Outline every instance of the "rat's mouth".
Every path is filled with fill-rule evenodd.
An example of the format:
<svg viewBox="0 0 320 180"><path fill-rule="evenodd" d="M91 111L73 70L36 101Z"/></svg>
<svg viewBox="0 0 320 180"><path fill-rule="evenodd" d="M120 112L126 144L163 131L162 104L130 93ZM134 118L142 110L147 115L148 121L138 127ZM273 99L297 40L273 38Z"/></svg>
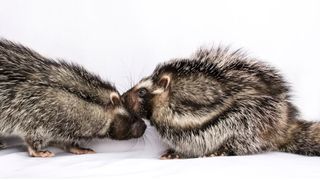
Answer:
<svg viewBox="0 0 320 180"><path fill-rule="evenodd" d="M147 127L145 123L143 123L145 122L141 120L141 121L134 123L131 128L131 134L133 138L137 138L141 137L144 133Z"/></svg>

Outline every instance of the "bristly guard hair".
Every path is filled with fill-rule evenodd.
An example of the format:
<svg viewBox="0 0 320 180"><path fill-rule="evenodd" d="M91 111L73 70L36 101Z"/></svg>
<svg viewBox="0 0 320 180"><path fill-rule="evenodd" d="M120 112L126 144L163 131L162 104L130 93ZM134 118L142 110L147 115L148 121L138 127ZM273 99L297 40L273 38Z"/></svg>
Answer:
<svg viewBox="0 0 320 180"><path fill-rule="evenodd" d="M201 48L189 58L180 59L178 58L159 64L151 75L143 79L135 86L123 95L126 103L137 114L145 118L149 118L152 124L156 127L165 143L171 148L163 157L167 158L182 157L198 157L216 155L242 155L258 153L269 151L282 151L306 155L320 155L320 123L309 122L300 120L298 112L290 100L290 91L287 83L277 70L269 65L254 58L249 57L241 50L232 51L227 47L220 46L207 49Z"/></svg>
<svg viewBox="0 0 320 180"><path fill-rule="evenodd" d="M146 126L141 119L133 116L122 103L118 92L114 86L110 83L101 79L99 76L89 72L81 66L61 60L57 61L44 57L36 52L22 45L1 39L0 46L0 140L8 136L19 136L25 141L30 155L40 157L49 157L55 155L51 152L42 149L49 145L57 146L67 151L78 154L91 153L94 151L79 147L80 142L98 138L108 137L115 139L126 139L140 137L143 133ZM0 142L0 146L4 147L3 143Z"/></svg>

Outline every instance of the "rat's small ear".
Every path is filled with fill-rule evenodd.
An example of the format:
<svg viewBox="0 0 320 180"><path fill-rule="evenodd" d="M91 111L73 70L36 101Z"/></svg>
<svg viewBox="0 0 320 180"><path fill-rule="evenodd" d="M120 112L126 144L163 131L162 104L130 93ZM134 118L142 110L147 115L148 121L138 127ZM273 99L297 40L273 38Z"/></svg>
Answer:
<svg viewBox="0 0 320 180"><path fill-rule="evenodd" d="M120 105L121 101L119 95L117 93L113 92L111 93L110 94L110 100L113 105Z"/></svg>
<svg viewBox="0 0 320 180"><path fill-rule="evenodd" d="M160 79L158 83L158 85L164 89L167 89L168 88L170 84L171 78L169 75L163 75Z"/></svg>

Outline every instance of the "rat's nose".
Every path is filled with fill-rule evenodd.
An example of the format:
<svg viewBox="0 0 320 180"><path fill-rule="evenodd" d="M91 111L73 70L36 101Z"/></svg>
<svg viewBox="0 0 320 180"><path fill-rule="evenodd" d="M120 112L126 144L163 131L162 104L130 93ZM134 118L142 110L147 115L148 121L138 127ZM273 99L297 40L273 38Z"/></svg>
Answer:
<svg viewBox="0 0 320 180"><path fill-rule="evenodd" d="M146 125L144 122L144 121L141 120L133 124L131 129L132 135L135 138L141 137L144 133L146 129L147 126Z"/></svg>
<svg viewBox="0 0 320 180"><path fill-rule="evenodd" d="M128 90L126 93L125 91L125 93L121 95L121 98L122 102L126 104L128 100L129 92Z"/></svg>
<svg viewBox="0 0 320 180"><path fill-rule="evenodd" d="M124 103L127 97L128 92L127 94L127 92L121 95L121 99Z"/></svg>

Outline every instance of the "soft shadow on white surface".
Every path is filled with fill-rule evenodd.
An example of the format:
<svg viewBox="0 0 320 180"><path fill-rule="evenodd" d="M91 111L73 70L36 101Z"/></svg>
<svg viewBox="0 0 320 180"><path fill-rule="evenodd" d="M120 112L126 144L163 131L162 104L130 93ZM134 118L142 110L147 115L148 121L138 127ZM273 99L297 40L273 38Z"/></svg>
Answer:
<svg viewBox="0 0 320 180"><path fill-rule="evenodd" d="M9 147L0 151L0 173L1 171L0 177L31 177L66 177L105 176L105 177L109 176L129 175L134 172L139 173L154 167L149 167L149 161L158 161L160 156L165 150L165 146L161 142L158 135L153 128L149 126L146 131L143 137L126 141L114 141L106 139L102 140L96 140L86 145L97 152L96 154L82 155L74 155L52 147L47 148L56 154L56 156L51 158L32 158L28 156L26 148L18 138L12 138L6 139ZM115 169L119 169L116 172Z"/></svg>
<svg viewBox="0 0 320 180"><path fill-rule="evenodd" d="M318 179L320 175L319 168L319 157L307 157L282 153L268 153L259 155L245 156L220 157L180 160L160 160L154 156L160 154L155 150L132 150L125 152L115 152L101 153L89 155L73 155L61 154L56 157L47 159L33 158L26 157L26 153L11 149L7 150L1 152L1 177L40 178L79 177L123 179L124 178L150 178L154 179L161 178L201 178L238 179Z"/></svg>
<svg viewBox="0 0 320 180"><path fill-rule="evenodd" d="M320 1L316 0L200 0L163 0L159 1L141 0L45 0L0 0L0 36L27 45L46 56L54 58L59 57L77 63L111 81L123 92L129 88L131 83L135 83L141 78L150 74L158 63L177 57L186 57L193 53L199 46L217 44L230 44L235 48L243 47L248 53L278 67L292 86L294 103L298 105L303 117L308 120L320 120L320 85L319 81L320 51ZM102 177L106 179L168 178L213 179L320 179L320 157L309 157L280 153L269 153L258 155L238 157L223 157L199 159L163 161L157 159L165 149L156 132L150 126L144 138L127 141L95 140L87 146L97 150L98 154L76 156L52 148L57 156L49 159L29 158L23 146L13 147L0 151L0 177L18 177L22 178L35 177Z"/></svg>

